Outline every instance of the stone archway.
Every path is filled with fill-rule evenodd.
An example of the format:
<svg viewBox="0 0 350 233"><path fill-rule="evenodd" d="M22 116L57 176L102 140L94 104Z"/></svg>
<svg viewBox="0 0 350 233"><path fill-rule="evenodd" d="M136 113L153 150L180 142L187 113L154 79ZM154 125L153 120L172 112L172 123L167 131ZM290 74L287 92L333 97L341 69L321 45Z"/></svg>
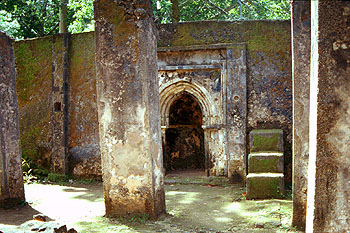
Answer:
<svg viewBox="0 0 350 233"><path fill-rule="evenodd" d="M165 141L165 133L169 125L169 114L170 106L180 93L187 92L195 97L201 107L203 115L202 128L204 132L205 155L207 160L205 164L207 175L235 177L238 176L244 180L246 175L245 168L246 142L247 99L246 70L246 48L245 44L213 44L208 46L182 46L170 48L158 48L158 71L160 98L161 124L163 144Z"/></svg>
<svg viewBox="0 0 350 233"><path fill-rule="evenodd" d="M172 103L169 110L169 127L165 130L164 154L164 166L167 171L182 170L204 170L205 166L204 132L202 125L202 111L200 106L195 97L187 92L181 92Z"/></svg>
<svg viewBox="0 0 350 233"><path fill-rule="evenodd" d="M214 124L218 124L221 120L218 116L218 110L215 104L208 97L210 95L206 89L198 84L192 81L193 82L174 80L174 81L161 86L160 89L160 100L161 122L161 127L169 127L169 114L170 108L172 104L178 97L180 95L184 92L188 93L195 97L199 104L201 108L203 116L203 120L202 124L203 128L210 125Z"/></svg>
<svg viewBox="0 0 350 233"><path fill-rule="evenodd" d="M176 102L185 96L190 96L198 106L200 110L200 117L199 122L192 124L194 123L186 122L187 126L182 127L182 134L186 135L188 139L195 141L199 139L199 144L197 152L203 150L204 155L204 164L199 165L198 167L194 166L194 168L203 168L206 170L206 174L209 174L209 170L212 168L211 161L212 154L210 152L210 139L212 132L211 126L217 124L222 120L219 116L217 106L210 99L210 95L207 90L198 83L175 79L170 82L166 83L160 87L160 99L161 121L162 130L163 148L167 148L163 152L163 156L166 164L170 157L181 157L181 155L175 152L181 153L179 150L175 151L167 151L168 147L167 138L181 134L178 130L174 130L174 128L178 128L177 123L172 121L171 117L172 108ZM168 169L173 169L177 167L165 167ZM176 144L176 141L171 143ZM184 169L187 166L183 166Z"/></svg>

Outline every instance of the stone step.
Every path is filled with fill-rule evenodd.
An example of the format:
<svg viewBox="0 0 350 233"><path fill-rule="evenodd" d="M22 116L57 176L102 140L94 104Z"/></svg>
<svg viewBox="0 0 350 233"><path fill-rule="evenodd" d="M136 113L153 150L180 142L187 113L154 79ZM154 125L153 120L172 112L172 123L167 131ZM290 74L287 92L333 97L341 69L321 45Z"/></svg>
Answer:
<svg viewBox="0 0 350 233"><path fill-rule="evenodd" d="M264 152L262 153L252 153L248 155L248 173L283 173L284 169L284 160L283 153L277 152Z"/></svg>
<svg viewBox="0 0 350 233"><path fill-rule="evenodd" d="M281 173L251 173L247 175L247 188L246 199L257 199L278 198L282 198L284 194L284 175Z"/></svg>
<svg viewBox="0 0 350 233"><path fill-rule="evenodd" d="M283 130L279 129L259 129L255 130L252 130L249 135L249 139L250 153L257 152L284 152L283 141Z"/></svg>

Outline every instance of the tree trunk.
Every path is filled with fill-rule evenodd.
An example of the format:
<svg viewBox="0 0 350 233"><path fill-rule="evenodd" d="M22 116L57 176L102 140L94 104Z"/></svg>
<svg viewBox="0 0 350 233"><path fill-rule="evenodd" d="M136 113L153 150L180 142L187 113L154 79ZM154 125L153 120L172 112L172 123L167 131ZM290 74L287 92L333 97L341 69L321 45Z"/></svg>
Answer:
<svg viewBox="0 0 350 233"><path fill-rule="evenodd" d="M60 0L60 17L59 32L62 33L67 33L67 8L68 0Z"/></svg>
<svg viewBox="0 0 350 233"><path fill-rule="evenodd" d="M179 6L179 0L171 0L172 4L172 22L178 22L180 21Z"/></svg>

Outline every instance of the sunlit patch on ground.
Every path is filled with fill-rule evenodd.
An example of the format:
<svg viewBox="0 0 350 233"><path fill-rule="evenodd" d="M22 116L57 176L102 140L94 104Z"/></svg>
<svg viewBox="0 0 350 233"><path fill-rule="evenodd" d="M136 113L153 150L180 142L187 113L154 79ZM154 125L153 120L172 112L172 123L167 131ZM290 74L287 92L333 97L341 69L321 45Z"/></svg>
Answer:
<svg viewBox="0 0 350 233"><path fill-rule="evenodd" d="M105 210L103 197L102 184L78 185L63 185L31 184L25 186L26 194L26 200L31 205L9 210L0 210L0 230L4 232L34 232L32 228L43 229L46 224L45 232L52 232L53 227L63 223L69 228L73 228L80 232L193 232L296 232L291 226L292 200L274 200L247 201L242 194L245 189L238 185L210 186L202 184L173 184L165 186L167 215L162 217L157 221L149 221L143 216L137 216L128 218L108 219L103 216ZM32 220L32 216L39 213L47 215L51 221L45 223Z"/></svg>

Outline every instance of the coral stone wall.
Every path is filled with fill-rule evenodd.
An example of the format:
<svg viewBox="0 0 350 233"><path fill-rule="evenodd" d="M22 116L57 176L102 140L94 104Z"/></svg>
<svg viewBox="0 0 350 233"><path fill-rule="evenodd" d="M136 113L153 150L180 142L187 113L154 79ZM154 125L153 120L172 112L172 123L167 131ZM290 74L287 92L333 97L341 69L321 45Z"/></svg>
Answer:
<svg viewBox="0 0 350 233"><path fill-rule="evenodd" d="M184 23L179 23L158 25L160 38L158 43L158 47L171 47L192 46L195 51L197 46L205 47L205 45L227 43L236 44L241 43L245 43L247 48L247 100L248 104L247 127L247 136L252 129L270 129L272 128L283 129L284 133L285 151L285 180L287 184L291 184L292 180L292 85L291 70L292 66L291 51L291 29L290 21L251 21L221 22L207 21ZM167 61L175 63L176 61Z"/></svg>
<svg viewBox="0 0 350 233"><path fill-rule="evenodd" d="M96 99L95 59L95 42L94 33L85 33L72 35L70 55L70 77L69 110L69 156L70 154L69 162L70 172L78 176L101 176L101 164L99 142L98 121Z"/></svg>
<svg viewBox="0 0 350 233"><path fill-rule="evenodd" d="M179 46L199 46L203 47L221 43L238 44L244 43L246 47L247 87L247 105L248 109L247 122L247 136L252 129L261 128L283 128L285 140L285 173L286 183L291 183L292 100L291 57L291 39L290 21L248 21L226 22L209 22L205 21L184 23L158 25L159 34L158 47L174 47L173 51ZM95 49L93 32L71 35L69 55L69 105L68 146L70 162L70 171L77 175L100 175L100 153L98 143L98 129L95 82ZM51 147L50 142L51 135L50 114L52 107L50 102L52 67L52 36L38 39L20 41L15 43L18 76L17 83L18 89L21 137L22 151L34 158L39 163L48 164Z"/></svg>
<svg viewBox="0 0 350 233"><path fill-rule="evenodd" d="M52 145L51 134L52 136L51 112L52 64L52 37L45 37L36 39L19 41L14 44L16 61L17 80L16 78L19 113L19 121L22 156L30 158L39 165L46 167L50 167L50 156Z"/></svg>

